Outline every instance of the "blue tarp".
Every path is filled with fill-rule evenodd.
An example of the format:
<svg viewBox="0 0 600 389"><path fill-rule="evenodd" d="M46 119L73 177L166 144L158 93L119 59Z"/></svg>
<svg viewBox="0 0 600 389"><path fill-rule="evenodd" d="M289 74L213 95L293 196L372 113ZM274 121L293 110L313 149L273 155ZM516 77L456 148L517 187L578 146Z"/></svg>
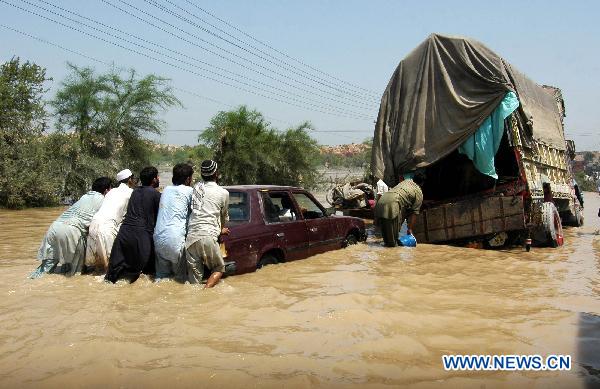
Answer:
<svg viewBox="0 0 600 389"><path fill-rule="evenodd" d="M498 178L495 168L494 161L495 154L497 153L504 131L504 121L519 105L519 101L515 93L511 91L507 93L500 103L472 136L471 136L458 148L459 152L468 156L473 162L475 166L480 172L496 179Z"/></svg>

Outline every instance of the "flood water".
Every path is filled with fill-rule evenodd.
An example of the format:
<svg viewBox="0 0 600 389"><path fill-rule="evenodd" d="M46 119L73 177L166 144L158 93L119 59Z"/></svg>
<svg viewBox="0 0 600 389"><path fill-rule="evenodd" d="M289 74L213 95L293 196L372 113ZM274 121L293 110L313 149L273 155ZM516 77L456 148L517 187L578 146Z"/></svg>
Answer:
<svg viewBox="0 0 600 389"><path fill-rule="evenodd" d="M599 194L586 193L586 227L567 229L564 248L491 251L422 244L415 248L384 249L377 240L299 261L267 267L255 273L227 278L212 291L170 282L155 284L145 277L134 284L104 284L101 277L48 275L35 281L26 278L37 265L35 254L46 228L63 209L59 208L0 212L0 387L165 387L327 387L463 387L467 388L520 387L592 388L600 385L600 221L596 215L600 204ZM443 354L570 354L574 361L572 371L548 372L446 372L440 359Z"/></svg>

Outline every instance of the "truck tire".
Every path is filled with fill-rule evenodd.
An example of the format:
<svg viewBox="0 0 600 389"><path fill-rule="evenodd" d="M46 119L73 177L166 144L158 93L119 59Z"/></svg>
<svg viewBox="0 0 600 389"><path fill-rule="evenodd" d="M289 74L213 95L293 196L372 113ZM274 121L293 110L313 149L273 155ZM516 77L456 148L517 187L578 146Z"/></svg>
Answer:
<svg viewBox="0 0 600 389"><path fill-rule="evenodd" d="M574 212L569 211L566 216L563 224L568 226L579 227L583 226L584 222L582 209L578 207L574 207Z"/></svg>
<svg viewBox="0 0 600 389"><path fill-rule="evenodd" d="M575 211L575 225L576 227L580 227L584 225L584 220L583 213L581 208L577 207Z"/></svg>
<svg viewBox="0 0 600 389"><path fill-rule="evenodd" d="M550 202L544 202L541 209L542 213L542 222L543 232L547 241L539 243L545 243L552 247L558 247L563 245L563 233L561 219L556 206Z"/></svg>

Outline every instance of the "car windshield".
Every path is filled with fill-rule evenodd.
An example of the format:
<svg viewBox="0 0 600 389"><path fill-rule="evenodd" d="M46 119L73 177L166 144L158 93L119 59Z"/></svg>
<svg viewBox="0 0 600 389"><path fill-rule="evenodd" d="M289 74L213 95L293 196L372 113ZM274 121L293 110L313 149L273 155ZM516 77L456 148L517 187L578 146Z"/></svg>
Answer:
<svg viewBox="0 0 600 389"><path fill-rule="evenodd" d="M300 210L305 219L313 219L320 218L325 216L325 214L321 208L317 204L317 203L304 193L293 193L294 197L300 208Z"/></svg>
<svg viewBox="0 0 600 389"><path fill-rule="evenodd" d="M248 199L248 195L244 192L229 191L229 205L228 209L229 217L229 223L235 225L245 223L249 221L250 217L250 212Z"/></svg>

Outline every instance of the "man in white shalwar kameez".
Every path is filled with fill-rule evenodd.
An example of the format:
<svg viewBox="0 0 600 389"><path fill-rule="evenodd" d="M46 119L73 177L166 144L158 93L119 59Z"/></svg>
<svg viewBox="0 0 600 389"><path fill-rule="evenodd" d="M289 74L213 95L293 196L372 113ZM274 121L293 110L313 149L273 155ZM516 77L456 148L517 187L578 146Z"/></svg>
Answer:
<svg viewBox="0 0 600 389"><path fill-rule="evenodd" d="M83 273L98 272L105 272L108 266L111 251L114 241L126 212L130 196L136 183L132 172L128 169L124 169L117 174L116 179L119 183L118 187L113 189L106 195L101 207L93 218L90 224L84 268Z"/></svg>

